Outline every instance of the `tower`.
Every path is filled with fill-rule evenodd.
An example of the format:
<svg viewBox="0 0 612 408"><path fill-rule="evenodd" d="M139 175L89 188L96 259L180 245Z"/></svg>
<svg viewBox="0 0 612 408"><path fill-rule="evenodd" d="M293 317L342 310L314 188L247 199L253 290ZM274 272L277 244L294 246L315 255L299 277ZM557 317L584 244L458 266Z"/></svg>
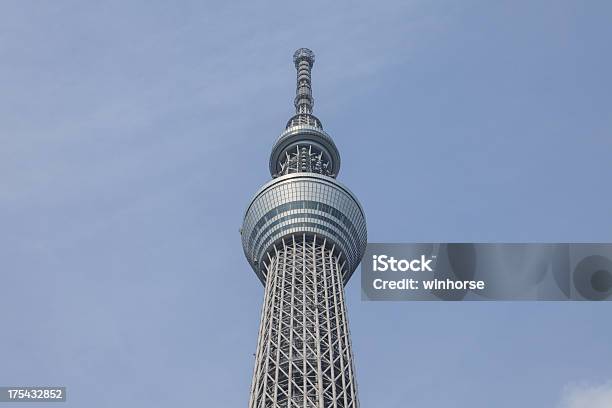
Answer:
<svg viewBox="0 0 612 408"><path fill-rule="evenodd" d="M243 248L249 263L265 287L249 408L354 408L358 407L357 392L344 294L344 287L361 260L367 243L366 221L362 208L353 194L335 179L340 169L340 155L333 140L323 129L321 122L312 113L314 103L311 86L311 71L315 58L309 49L301 48L296 51L293 58L297 73L295 112L272 148L269 164L272 179L256 193L246 211L241 232Z"/></svg>

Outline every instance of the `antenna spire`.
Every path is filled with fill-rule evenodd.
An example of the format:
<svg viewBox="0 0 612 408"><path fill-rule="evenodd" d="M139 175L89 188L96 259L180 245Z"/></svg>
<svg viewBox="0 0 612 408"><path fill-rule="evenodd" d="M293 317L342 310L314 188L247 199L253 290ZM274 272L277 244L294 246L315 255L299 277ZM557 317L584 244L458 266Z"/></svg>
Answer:
<svg viewBox="0 0 612 408"><path fill-rule="evenodd" d="M311 70L315 60L315 55L309 48L301 48L296 50L293 56L293 60L297 71L297 75L296 96L294 102L296 110L296 114L312 114L314 100L312 96L311 81Z"/></svg>

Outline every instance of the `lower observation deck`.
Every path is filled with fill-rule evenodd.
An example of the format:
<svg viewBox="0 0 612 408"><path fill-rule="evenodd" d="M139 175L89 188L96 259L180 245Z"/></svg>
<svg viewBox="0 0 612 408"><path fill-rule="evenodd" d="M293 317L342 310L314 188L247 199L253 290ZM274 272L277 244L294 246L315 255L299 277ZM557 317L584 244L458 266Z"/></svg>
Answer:
<svg viewBox="0 0 612 408"><path fill-rule="evenodd" d="M269 182L258 191L246 211L241 231L243 248L249 262L262 282L266 282L266 271L265 264L274 253L274 247L283 241L281 239L297 234L315 236L325 239L329 246L335 246L342 255L342 261L347 263L343 269L343 281L346 283L358 265L365 250L367 239L366 223L364 213L356 198L348 189L333 178L313 173L294 173L279 177Z"/></svg>

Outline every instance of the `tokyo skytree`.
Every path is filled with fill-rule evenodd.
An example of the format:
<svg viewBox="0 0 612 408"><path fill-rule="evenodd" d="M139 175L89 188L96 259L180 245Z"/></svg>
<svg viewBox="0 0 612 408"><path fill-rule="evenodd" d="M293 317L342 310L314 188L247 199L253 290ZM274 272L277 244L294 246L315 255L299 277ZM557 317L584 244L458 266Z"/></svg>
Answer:
<svg viewBox="0 0 612 408"><path fill-rule="evenodd" d="M265 288L249 408L328 408L355 408L359 406L344 294L344 288L363 256L367 241L366 220L361 206L349 189L336 181L340 166L340 155L333 140L323 129L321 122L312 112L314 102L311 87L311 72L315 59L313 52L305 48L296 50L293 59L297 72L295 112L273 146L269 162L270 172L273 178L256 193L246 211L241 232L243 248L248 261Z"/></svg>

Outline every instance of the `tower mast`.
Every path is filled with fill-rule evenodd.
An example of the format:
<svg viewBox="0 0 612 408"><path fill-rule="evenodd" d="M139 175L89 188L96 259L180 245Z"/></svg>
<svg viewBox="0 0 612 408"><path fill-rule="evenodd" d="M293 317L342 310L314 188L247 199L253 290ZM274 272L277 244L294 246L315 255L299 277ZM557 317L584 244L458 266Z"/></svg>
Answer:
<svg viewBox="0 0 612 408"><path fill-rule="evenodd" d="M344 293L344 287L361 260L367 241L365 215L355 196L335 179L340 167L340 156L333 140L323 129L320 121L312 114L314 102L311 84L311 73L315 54L307 48L299 48L293 58L297 73L296 96L294 102L296 112L272 148L269 164L272 180L263 186L252 200L246 212L241 232L244 252L251 266L265 287L264 297L249 408L358 408L358 401Z"/></svg>

